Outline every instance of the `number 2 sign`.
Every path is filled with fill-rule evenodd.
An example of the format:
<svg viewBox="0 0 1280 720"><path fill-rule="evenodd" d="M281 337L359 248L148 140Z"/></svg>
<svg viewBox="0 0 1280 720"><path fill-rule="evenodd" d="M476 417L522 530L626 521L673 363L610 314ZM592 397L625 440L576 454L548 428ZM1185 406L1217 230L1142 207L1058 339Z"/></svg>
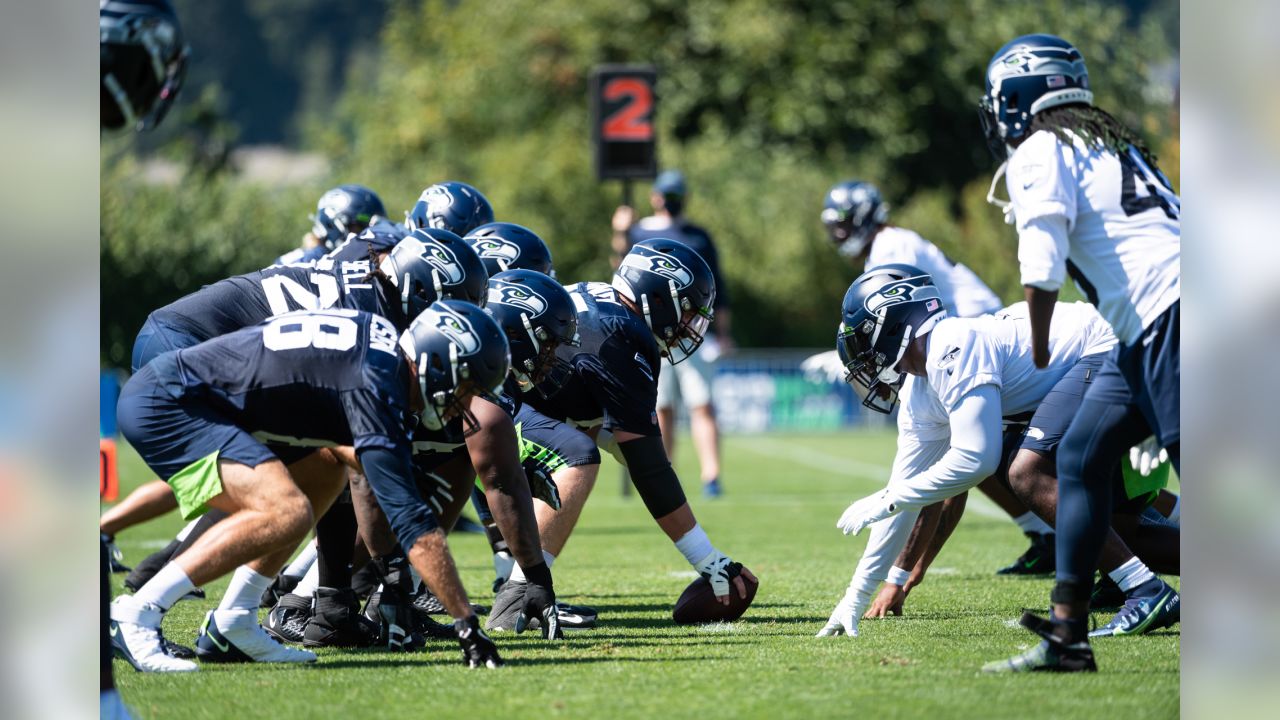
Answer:
<svg viewBox="0 0 1280 720"><path fill-rule="evenodd" d="M597 174L600 179L623 178L652 178L656 173L656 147L654 126L656 70L651 66L625 65L603 65L594 69L591 76L591 112Z"/></svg>

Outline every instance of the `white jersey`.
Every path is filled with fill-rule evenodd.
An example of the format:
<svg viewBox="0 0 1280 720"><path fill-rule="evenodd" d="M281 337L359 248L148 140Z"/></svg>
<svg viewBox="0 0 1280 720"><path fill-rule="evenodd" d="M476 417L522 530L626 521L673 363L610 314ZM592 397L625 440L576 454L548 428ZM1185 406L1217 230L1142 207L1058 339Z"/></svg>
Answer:
<svg viewBox="0 0 1280 720"><path fill-rule="evenodd" d="M1032 359L1029 317L1025 303L1018 303L996 314L973 318L948 318L939 322L928 336L925 378L917 378L899 414L898 428L923 441L936 441L950 437L949 414L973 388L989 384L998 387L1001 400L1001 415L1008 417L1034 410L1053 387L1082 357L1111 349L1117 341L1110 327L1093 306L1078 302L1056 304L1050 335L1050 365L1043 369L1036 368Z"/></svg>
<svg viewBox="0 0 1280 720"><path fill-rule="evenodd" d="M1114 329L1117 337L1126 345L1134 343L1144 329L1180 297L1180 200L1163 176L1149 167L1135 149L1121 156L1077 140L1072 144L1063 143L1054 133L1039 130L1018 147L1009 160L1006 181L1012 212L1020 235L1019 254L1023 284L1053 290L1061 286L1068 271ZM1022 237L1032 220L1057 216L1066 220L1067 238L1046 243L1043 232Z"/></svg>
<svg viewBox="0 0 1280 720"><path fill-rule="evenodd" d="M904 263L917 267L931 275L951 316L972 317L997 311L1003 304L992 290L971 270L962 264L952 262L940 249L913 231L893 226L885 226L876 235L866 262L866 269L893 263Z"/></svg>

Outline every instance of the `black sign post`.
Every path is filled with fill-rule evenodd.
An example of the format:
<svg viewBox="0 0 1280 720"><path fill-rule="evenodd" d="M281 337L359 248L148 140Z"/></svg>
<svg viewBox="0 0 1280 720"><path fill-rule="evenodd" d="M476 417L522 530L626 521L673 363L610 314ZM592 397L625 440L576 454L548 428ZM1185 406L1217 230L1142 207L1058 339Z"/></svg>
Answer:
<svg viewBox="0 0 1280 720"><path fill-rule="evenodd" d="M597 177L602 180L623 179L624 203L631 205L630 180L635 179L651 179L657 175L655 122L657 69L650 65L621 65L611 64L594 67L590 80L591 126Z"/></svg>

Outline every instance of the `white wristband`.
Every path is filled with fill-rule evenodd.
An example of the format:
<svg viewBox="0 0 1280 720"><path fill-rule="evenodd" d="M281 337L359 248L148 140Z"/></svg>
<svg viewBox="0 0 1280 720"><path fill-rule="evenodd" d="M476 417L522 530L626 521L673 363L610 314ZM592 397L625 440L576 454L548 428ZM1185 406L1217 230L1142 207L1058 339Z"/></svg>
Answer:
<svg viewBox="0 0 1280 720"><path fill-rule="evenodd" d="M886 582L903 587L909 579L912 572L895 566L887 574Z"/></svg>
<svg viewBox="0 0 1280 720"><path fill-rule="evenodd" d="M683 555L690 564L696 567L699 562L715 551L705 531L697 523L693 528L675 542L675 546Z"/></svg>

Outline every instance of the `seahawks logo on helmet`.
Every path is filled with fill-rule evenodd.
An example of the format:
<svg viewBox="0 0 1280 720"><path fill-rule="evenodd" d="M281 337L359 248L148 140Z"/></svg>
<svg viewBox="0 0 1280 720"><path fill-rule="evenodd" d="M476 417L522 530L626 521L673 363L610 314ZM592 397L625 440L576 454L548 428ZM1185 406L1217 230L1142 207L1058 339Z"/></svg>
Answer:
<svg viewBox="0 0 1280 720"><path fill-rule="evenodd" d="M472 326L469 320L443 305L437 305L436 329L458 348L459 356L466 356L474 354L479 351L481 344L480 338Z"/></svg>
<svg viewBox="0 0 1280 720"><path fill-rule="evenodd" d="M447 280L447 284L454 285L461 283L465 276L465 272L452 251L442 245L434 243L428 244L422 242L420 257Z"/></svg>
<svg viewBox="0 0 1280 720"><path fill-rule="evenodd" d="M445 218L450 209L454 204L456 200L450 189L444 185L439 184L428 187L420 196L420 200L427 205L427 218L429 226L438 229L451 229ZM458 189L465 194L469 194L465 188Z"/></svg>
<svg viewBox="0 0 1280 720"><path fill-rule="evenodd" d="M919 286L911 279L905 279L887 284L874 292L868 295L864 302L864 307L875 316L881 309L892 305L929 299L941 299L937 287L930 285Z"/></svg>
<svg viewBox="0 0 1280 720"><path fill-rule="evenodd" d="M500 304L512 306L529 313L530 317L536 318L547 310L548 304L544 298L523 286L494 280L489 287L487 301L489 305Z"/></svg>
<svg viewBox="0 0 1280 720"><path fill-rule="evenodd" d="M328 213L330 217L336 216L344 212L351 206L353 199L351 195L346 191L342 189L333 189L326 192L321 198L318 203L318 209Z"/></svg>
<svg viewBox="0 0 1280 720"><path fill-rule="evenodd" d="M521 251L517 244L498 238L490 237L476 240L473 246L477 253L482 259L489 258L497 260L503 268L509 267L519 258Z"/></svg>
<svg viewBox="0 0 1280 720"><path fill-rule="evenodd" d="M620 265L627 267L631 267L663 276L675 282L677 290L684 289L693 283L693 277L692 272L672 256L658 253L650 254L644 254L632 251L624 259Z"/></svg>

